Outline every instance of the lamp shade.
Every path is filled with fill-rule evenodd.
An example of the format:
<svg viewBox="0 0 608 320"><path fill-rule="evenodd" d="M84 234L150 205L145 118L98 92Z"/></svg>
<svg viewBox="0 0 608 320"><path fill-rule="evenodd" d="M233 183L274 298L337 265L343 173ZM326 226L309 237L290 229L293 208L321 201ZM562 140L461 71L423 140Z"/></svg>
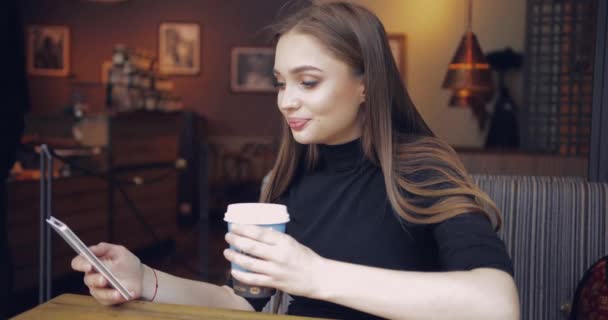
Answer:
<svg viewBox="0 0 608 320"><path fill-rule="evenodd" d="M491 99L493 94L493 90L477 90L463 89L459 89L453 91L452 95L449 101L449 106L454 107L467 107L471 106L475 104L481 104L485 103Z"/></svg>
<svg viewBox="0 0 608 320"><path fill-rule="evenodd" d="M461 93L454 92L459 96L465 96L476 95L480 91L489 91L493 90L492 72L483 54L479 44L477 38L473 32L467 31L463 37L452 59L442 85L443 88L459 91Z"/></svg>
<svg viewBox="0 0 608 320"><path fill-rule="evenodd" d="M478 121L480 129L483 129L488 115L485 105L492 95L493 91L493 84L492 71L482 51L476 36L472 31L472 0L467 0L468 5L467 28L452 59L442 85L443 88L452 90L452 94L449 105L452 107L470 107Z"/></svg>

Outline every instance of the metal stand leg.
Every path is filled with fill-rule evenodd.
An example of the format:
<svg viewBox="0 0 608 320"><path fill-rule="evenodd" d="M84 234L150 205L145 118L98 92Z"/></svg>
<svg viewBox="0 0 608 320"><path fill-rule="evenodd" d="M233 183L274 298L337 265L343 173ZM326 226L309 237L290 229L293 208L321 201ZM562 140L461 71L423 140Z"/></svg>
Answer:
<svg viewBox="0 0 608 320"><path fill-rule="evenodd" d="M50 229L45 220L51 216L52 206L52 190L53 168L53 159L46 145L42 145L40 149L40 219L39 223L40 227L39 240L40 238L39 247L40 252L39 265L39 303L43 303L47 301L51 298L52 290L52 269L51 260L52 254L51 249L52 247Z"/></svg>

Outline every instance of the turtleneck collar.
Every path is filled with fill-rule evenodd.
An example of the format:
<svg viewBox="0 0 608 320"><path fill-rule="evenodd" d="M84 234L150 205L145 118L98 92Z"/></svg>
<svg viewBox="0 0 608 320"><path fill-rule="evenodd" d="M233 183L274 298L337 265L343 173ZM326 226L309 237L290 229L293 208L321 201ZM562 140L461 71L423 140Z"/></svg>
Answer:
<svg viewBox="0 0 608 320"><path fill-rule="evenodd" d="M359 167L364 162L365 158L361 144L361 139L359 138L343 144L335 145L327 145L319 144L319 148L321 159L321 163L323 168L332 172L344 172Z"/></svg>

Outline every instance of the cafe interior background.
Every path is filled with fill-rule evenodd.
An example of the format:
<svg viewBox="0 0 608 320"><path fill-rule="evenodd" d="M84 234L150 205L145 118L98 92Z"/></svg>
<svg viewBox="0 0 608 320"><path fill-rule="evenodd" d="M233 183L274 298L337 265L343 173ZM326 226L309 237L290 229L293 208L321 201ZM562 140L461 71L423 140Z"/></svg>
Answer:
<svg viewBox="0 0 608 320"><path fill-rule="evenodd" d="M256 201L262 179L273 165L281 123L271 79L272 48L261 29L272 22L285 0L121 0L19 0L13 13L21 30L29 104L21 148L8 180L8 232L12 278L12 299L9 314L17 314L39 303L41 183L41 145L46 143L52 152L52 214L67 223L88 244L106 241L123 244L152 266L179 275L221 284L226 280L228 265L223 256L225 226L221 219L228 203ZM387 28L393 53L413 101L433 131L456 149L468 170L487 188L503 211L505 226L501 232L514 259L520 290L524 319L549 312L564 317L584 269L607 252L606 228L606 163L607 119L606 94L595 79L606 77L605 55L605 19L596 13L606 7L598 0L474 0L470 11L466 0L354 0L375 12ZM559 231L572 254L560 258L572 267L555 276L565 283L556 293L542 295L549 281L530 256L549 255L550 227L561 228L562 221L585 221L572 232ZM87 294L80 275L70 271L69 262L74 253L59 237L52 235L52 296L67 292ZM536 209L562 196L574 199L584 189L584 201L601 205L582 205L556 218L556 213L536 216L530 209L517 207L527 187L538 194ZM475 88L459 88L458 73L470 45L476 65L482 65ZM534 299L548 299L543 309L532 306ZM476 39L464 36L469 25Z"/></svg>

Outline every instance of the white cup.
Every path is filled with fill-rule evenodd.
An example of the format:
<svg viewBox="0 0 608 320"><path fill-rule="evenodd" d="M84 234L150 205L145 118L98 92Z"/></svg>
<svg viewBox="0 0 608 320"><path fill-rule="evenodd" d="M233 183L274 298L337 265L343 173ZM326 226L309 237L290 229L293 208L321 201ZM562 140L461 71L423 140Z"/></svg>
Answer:
<svg viewBox="0 0 608 320"><path fill-rule="evenodd" d="M278 204L260 203L238 203L228 205L224 219L228 224L228 230L231 231L233 225L237 224L242 225L256 225L273 229L280 232L285 232L286 223L290 221L286 206ZM236 294L244 297L259 298L272 296L275 292L275 288L271 288L256 286L252 286L242 283L233 278L233 288ZM249 271L234 263L231 263L231 268L237 270L248 272ZM229 248L241 253L240 251L232 246Z"/></svg>

